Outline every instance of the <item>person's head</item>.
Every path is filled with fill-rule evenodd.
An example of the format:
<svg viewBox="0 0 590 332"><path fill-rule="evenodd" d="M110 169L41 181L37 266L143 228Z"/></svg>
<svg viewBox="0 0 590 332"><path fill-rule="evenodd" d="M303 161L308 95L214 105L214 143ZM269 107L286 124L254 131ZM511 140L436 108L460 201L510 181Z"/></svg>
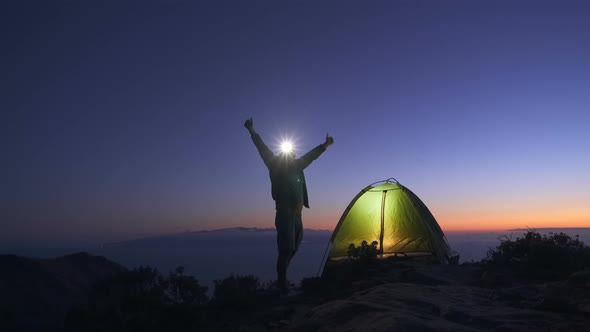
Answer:
<svg viewBox="0 0 590 332"><path fill-rule="evenodd" d="M293 160L295 157L295 151L293 143L289 141L285 141L281 144L280 149L280 157L285 159L286 160Z"/></svg>
<svg viewBox="0 0 590 332"><path fill-rule="evenodd" d="M288 160L286 161L294 160L296 156L296 155L295 151L286 152L282 151L281 150L280 157L283 159Z"/></svg>

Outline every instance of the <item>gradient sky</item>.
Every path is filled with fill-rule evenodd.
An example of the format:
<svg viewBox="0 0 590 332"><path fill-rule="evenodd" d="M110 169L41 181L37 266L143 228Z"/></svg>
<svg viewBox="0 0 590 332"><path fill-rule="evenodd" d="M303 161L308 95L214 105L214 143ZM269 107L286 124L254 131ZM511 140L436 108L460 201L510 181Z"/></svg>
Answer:
<svg viewBox="0 0 590 332"><path fill-rule="evenodd" d="M415 192L428 206L444 230L483 230L528 227L590 227L590 6L587 1L175 1L25 1L2 2L2 82L2 130L8 153L3 153L2 210L0 243L7 245L31 245L97 243L179 231L241 226L274 227L274 210L268 173L242 123L253 116L255 128L271 147L286 134L297 139L299 155L321 143L329 132L336 142L306 170L311 209L304 211L304 226L332 230L349 201L367 184L393 177Z"/></svg>

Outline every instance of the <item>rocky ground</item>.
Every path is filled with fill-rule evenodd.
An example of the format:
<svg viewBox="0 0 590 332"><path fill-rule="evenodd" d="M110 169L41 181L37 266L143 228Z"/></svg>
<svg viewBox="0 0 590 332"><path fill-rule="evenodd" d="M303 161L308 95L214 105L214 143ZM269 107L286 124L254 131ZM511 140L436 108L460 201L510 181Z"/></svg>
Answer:
<svg viewBox="0 0 590 332"><path fill-rule="evenodd" d="M590 271L578 272L566 280L552 283L538 283L506 282L507 276L501 276L485 271L479 266L427 266L395 263L388 267L384 263L359 280L353 271L349 271L352 277L337 281L331 286L321 281L302 289L303 293L292 295L281 304L270 309L264 314L258 313L258 321L240 326L239 330L282 331L569 331L590 331ZM497 279L502 279L505 284L496 287Z"/></svg>

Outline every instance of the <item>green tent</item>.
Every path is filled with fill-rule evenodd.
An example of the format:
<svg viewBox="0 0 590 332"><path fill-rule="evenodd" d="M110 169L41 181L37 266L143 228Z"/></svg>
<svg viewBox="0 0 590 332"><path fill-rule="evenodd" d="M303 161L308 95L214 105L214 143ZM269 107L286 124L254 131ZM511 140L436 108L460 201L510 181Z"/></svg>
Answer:
<svg viewBox="0 0 590 332"><path fill-rule="evenodd" d="M434 217L422 201L412 192L394 179L390 179L374 183L366 187L353 199L344 212L333 233L330 242L328 259L337 259L341 257L347 257L348 248L350 244L360 245L362 241L372 242L377 240L380 256L399 255L433 255L444 264L449 263L450 250L443 232Z"/></svg>

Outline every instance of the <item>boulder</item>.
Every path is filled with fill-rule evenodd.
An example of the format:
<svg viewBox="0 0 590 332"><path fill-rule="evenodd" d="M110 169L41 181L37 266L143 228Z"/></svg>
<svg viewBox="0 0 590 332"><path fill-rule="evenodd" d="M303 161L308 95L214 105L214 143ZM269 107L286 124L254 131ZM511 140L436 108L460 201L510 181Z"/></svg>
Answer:
<svg viewBox="0 0 590 332"><path fill-rule="evenodd" d="M567 283L569 286L578 287L590 288L590 269L585 269L587 270L579 271L574 273L568 278Z"/></svg>

